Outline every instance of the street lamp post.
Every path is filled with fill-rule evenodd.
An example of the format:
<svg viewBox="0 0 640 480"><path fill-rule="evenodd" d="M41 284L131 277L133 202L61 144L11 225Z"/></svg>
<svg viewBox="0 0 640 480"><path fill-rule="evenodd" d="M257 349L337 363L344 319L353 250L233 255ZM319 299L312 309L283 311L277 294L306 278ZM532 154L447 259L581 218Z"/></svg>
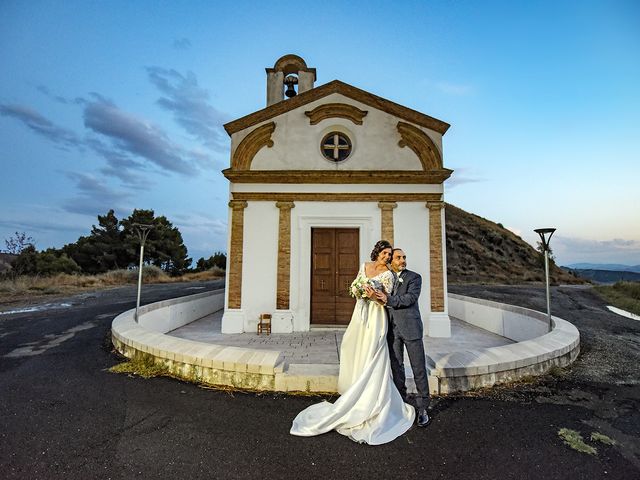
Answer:
<svg viewBox="0 0 640 480"><path fill-rule="evenodd" d="M552 236L556 229L554 228L542 228L538 229L533 230L539 234L544 254L545 266L546 292L547 307L547 311L549 327L548 326L550 332L552 329L552 323L550 305L550 292L549 269L549 243Z"/></svg>
<svg viewBox="0 0 640 480"><path fill-rule="evenodd" d="M135 319L137 323L139 320L138 312L139 312L141 294L142 276L143 261L144 249L144 245L153 225L144 224L136 223L131 224L135 229L137 235L140 241L140 249L139 270L138 277L137 300L136 304Z"/></svg>

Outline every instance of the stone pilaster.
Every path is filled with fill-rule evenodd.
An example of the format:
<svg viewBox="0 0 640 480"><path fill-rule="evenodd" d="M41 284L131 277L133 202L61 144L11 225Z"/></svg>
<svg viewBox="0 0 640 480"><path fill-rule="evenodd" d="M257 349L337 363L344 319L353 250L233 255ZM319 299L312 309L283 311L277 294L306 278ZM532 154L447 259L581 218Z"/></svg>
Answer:
<svg viewBox="0 0 640 480"><path fill-rule="evenodd" d="M281 71L275 71L271 72L267 71L267 106L269 106L284 100L284 73Z"/></svg>
<svg viewBox="0 0 640 480"><path fill-rule="evenodd" d="M228 308L233 309L241 309L242 283L243 245L243 236L244 210L248 205L247 201L237 200L231 200L228 205L231 209L230 220L231 235L229 257L227 261L227 267L229 270L229 284L226 286L228 298Z"/></svg>
<svg viewBox="0 0 640 480"><path fill-rule="evenodd" d="M302 93L309 90L313 89L315 77L315 73L310 71L298 71L298 93Z"/></svg>
<svg viewBox="0 0 640 480"><path fill-rule="evenodd" d="M278 250L276 308L279 310L285 310L289 309L290 286L290 265L291 243L291 209L295 207L294 202L277 201L276 206L279 210L279 227Z"/></svg>
<svg viewBox="0 0 640 480"><path fill-rule="evenodd" d="M397 206L396 202L383 201L378 203L378 206L381 210L381 235L380 239L389 241L393 246L394 240L394 230L393 211Z"/></svg>
<svg viewBox="0 0 640 480"><path fill-rule="evenodd" d="M430 250L429 254L430 262L430 286L431 308L431 312L444 312L444 278L445 278L443 266L442 221L442 209L445 203L441 201L426 202L426 205L429 211L429 240Z"/></svg>

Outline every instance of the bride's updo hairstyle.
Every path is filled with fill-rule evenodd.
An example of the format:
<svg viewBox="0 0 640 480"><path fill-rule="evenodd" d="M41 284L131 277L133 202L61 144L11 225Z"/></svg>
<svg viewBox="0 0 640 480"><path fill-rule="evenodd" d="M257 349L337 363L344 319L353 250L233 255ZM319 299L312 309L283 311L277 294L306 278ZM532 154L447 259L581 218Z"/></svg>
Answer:
<svg viewBox="0 0 640 480"><path fill-rule="evenodd" d="M388 248L392 248L392 246L388 241L384 240L379 240L374 246L374 247L371 253L370 257L372 261L376 261L377 260L380 253L384 250Z"/></svg>

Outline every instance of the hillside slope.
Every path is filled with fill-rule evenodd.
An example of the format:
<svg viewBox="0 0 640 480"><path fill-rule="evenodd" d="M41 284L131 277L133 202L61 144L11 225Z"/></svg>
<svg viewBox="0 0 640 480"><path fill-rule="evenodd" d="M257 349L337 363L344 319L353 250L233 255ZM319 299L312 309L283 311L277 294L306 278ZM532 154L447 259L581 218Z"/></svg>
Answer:
<svg viewBox="0 0 640 480"><path fill-rule="evenodd" d="M613 271L609 270L593 269L567 269L570 271L583 278L599 283L615 283L619 281L640 282L640 273L629 271L621 271L617 270Z"/></svg>
<svg viewBox="0 0 640 480"><path fill-rule="evenodd" d="M445 212L446 222L447 270L449 283L486 283L517 284L544 281L544 262L538 252L530 245L518 236L501 225L467 212L447 203ZM585 283L582 279L552 264L551 269L551 284L566 284Z"/></svg>

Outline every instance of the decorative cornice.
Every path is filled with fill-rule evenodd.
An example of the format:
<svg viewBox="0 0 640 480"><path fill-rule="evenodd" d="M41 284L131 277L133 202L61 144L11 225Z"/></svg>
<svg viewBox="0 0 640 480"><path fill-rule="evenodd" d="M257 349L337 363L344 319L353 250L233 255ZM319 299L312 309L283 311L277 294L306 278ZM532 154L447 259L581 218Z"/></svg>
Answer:
<svg viewBox="0 0 640 480"><path fill-rule="evenodd" d="M274 143L270 138L276 127L275 122L271 122L255 129L246 136L235 149L231 163L234 170L249 170L252 161L254 157L263 146L272 147Z"/></svg>
<svg viewBox="0 0 640 480"><path fill-rule="evenodd" d="M440 153L435 144L427 134L415 126L402 122L398 122L397 129L402 137L398 144L401 148L407 146L413 150L420 160L425 171L442 169L442 158Z"/></svg>
<svg viewBox="0 0 640 480"><path fill-rule="evenodd" d="M235 199L229 201L228 206L234 210L243 210L247 208L248 204L246 201Z"/></svg>
<svg viewBox="0 0 640 480"><path fill-rule="evenodd" d="M426 206L429 210L434 211L438 211L444 208L444 202L440 200L429 200L431 201L427 201Z"/></svg>
<svg viewBox="0 0 640 480"><path fill-rule="evenodd" d="M305 111L305 115L309 117L311 125L315 125L324 119L337 117L347 119L358 125L362 125L364 116L366 116L368 112L351 105L343 103L327 103L319 106L310 111Z"/></svg>
<svg viewBox="0 0 640 480"><path fill-rule="evenodd" d="M442 194L438 193L323 193L301 192L232 192L233 199L247 202L252 201L296 202L301 201L330 202L437 202L442 200Z"/></svg>
<svg viewBox="0 0 640 480"><path fill-rule="evenodd" d="M382 201L378 203L378 207L382 210L392 210L398 207L396 202L389 202L387 201L385 202Z"/></svg>
<svg viewBox="0 0 640 480"><path fill-rule="evenodd" d="M278 208L282 210L282 209L289 210L293 208L295 208L295 203L291 201L277 201L275 205Z"/></svg>
<svg viewBox="0 0 640 480"><path fill-rule="evenodd" d="M347 84L340 81L336 80L299 94L286 101L282 101L223 125L229 135L230 135L253 126L334 93L340 94L369 106L375 108L412 123L435 131L443 135L447 131L450 125L442 121Z"/></svg>
<svg viewBox="0 0 640 480"><path fill-rule="evenodd" d="M233 183L263 183L286 184L441 184L452 175L454 170L444 169L426 171L406 170L388 171L376 170L249 170L240 171L233 169L226 169L222 171L225 177Z"/></svg>

